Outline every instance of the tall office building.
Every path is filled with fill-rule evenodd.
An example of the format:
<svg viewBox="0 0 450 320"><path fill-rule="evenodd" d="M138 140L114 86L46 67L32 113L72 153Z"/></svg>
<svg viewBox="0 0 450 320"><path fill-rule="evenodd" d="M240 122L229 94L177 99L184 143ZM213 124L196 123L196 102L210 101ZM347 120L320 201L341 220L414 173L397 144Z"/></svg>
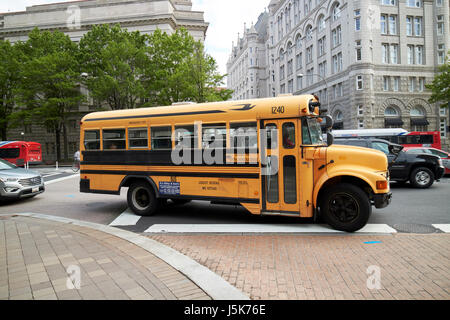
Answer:
<svg viewBox="0 0 450 320"><path fill-rule="evenodd" d="M440 131L444 148L449 149L448 109L440 109L437 104L428 103L431 92L425 88L425 84L431 83L437 72L437 68L445 62L446 53L450 48L449 25L449 0L273 0L269 1L264 38L264 57L265 69L261 78L268 80L257 83L263 87L253 87L254 91L270 96L286 93L298 94L316 93L335 119L335 129L378 128L400 127L412 131ZM248 62L235 52L244 52L248 31L233 48L228 65L229 89L244 88L246 76L251 70ZM254 98L246 92L238 90L233 98ZM233 74L237 68L240 72L237 76Z"/></svg>
<svg viewBox="0 0 450 320"><path fill-rule="evenodd" d="M19 12L0 13L0 39L8 40L13 43L20 40L27 40L29 32L36 27L40 29L49 31L58 30L68 35L74 42L78 42L94 25L109 24L119 24L130 31L139 31L143 34L152 34L157 28L169 34L174 32L179 28L183 27L197 40L204 41L209 23L204 21L204 12L192 11L192 0L148 0L144 1L130 0L81 0L67 2L30 6L25 11ZM32 140L42 143L44 161L56 160L54 134L39 124L35 124L9 130L8 135L9 140ZM68 122L68 137L69 157L73 155L79 142L79 126L80 118L79 113L85 114L95 109L92 99L88 104L80 105L78 112ZM86 93L86 89L80 88Z"/></svg>

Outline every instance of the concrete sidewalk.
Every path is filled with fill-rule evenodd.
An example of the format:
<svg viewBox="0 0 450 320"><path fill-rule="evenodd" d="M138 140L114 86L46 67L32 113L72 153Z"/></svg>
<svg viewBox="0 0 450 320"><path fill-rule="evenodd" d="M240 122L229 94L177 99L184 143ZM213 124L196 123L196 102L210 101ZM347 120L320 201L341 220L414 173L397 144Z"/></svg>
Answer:
<svg viewBox="0 0 450 320"><path fill-rule="evenodd" d="M0 299L78 299L155 299L159 300L174 299L190 300L231 299L248 299L246 296L211 271L172 249L154 241L127 231L95 224L36 214L21 214L19 215L0 215Z"/></svg>

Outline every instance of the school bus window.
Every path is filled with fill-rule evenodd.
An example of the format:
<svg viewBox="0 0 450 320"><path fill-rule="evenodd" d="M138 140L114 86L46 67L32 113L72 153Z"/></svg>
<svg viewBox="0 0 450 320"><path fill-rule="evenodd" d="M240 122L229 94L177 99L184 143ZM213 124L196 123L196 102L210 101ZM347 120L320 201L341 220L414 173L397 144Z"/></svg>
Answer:
<svg viewBox="0 0 450 320"><path fill-rule="evenodd" d="M278 174L278 169L275 174L267 175L265 176L266 180L266 194L267 202L272 203L278 203L279 201L279 195ZM268 163L268 167L271 167L272 165L277 163L278 159L276 156L269 156L267 157ZM270 169L269 172L273 172Z"/></svg>
<svg viewBox="0 0 450 320"><path fill-rule="evenodd" d="M203 149L212 148L226 148L226 124L206 124L202 126L202 143Z"/></svg>
<svg viewBox="0 0 450 320"><path fill-rule="evenodd" d="M128 130L129 148L148 148L148 132L147 128L129 128Z"/></svg>
<svg viewBox="0 0 450 320"><path fill-rule="evenodd" d="M282 128L283 134L283 147L286 149L291 149L295 147L295 126L293 123L289 122L288 123L284 123Z"/></svg>
<svg viewBox="0 0 450 320"><path fill-rule="evenodd" d="M125 129L104 129L103 132L103 150L113 150L118 149L122 150L126 149Z"/></svg>
<svg viewBox="0 0 450 320"><path fill-rule="evenodd" d="M197 126L191 125L187 125L185 126L176 126L175 129L175 146L178 147L194 149L198 147L194 143L197 139L197 130L198 132Z"/></svg>
<svg viewBox="0 0 450 320"><path fill-rule="evenodd" d="M84 132L84 142L85 150L99 150L100 148L100 131L98 130L89 130Z"/></svg>
<svg viewBox="0 0 450 320"><path fill-rule="evenodd" d="M172 130L170 126L165 126L167 127L152 127L151 130L151 141L152 149L155 150L165 150L172 149L171 132Z"/></svg>
<svg viewBox="0 0 450 320"><path fill-rule="evenodd" d="M321 145L324 143L321 129L320 125L315 118L306 118L306 117L302 119L302 143L306 145Z"/></svg>
<svg viewBox="0 0 450 320"><path fill-rule="evenodd" d="M234 152L237 153L244 151L248 151L250 153L257 153L257 126L256 122L252 122L248 123L230 123L230 145L234 148Z"/></svg>
<svg viewBox="0 0 450 320"><path fill-rule="evenodd" d="M267 149L272 149L270 148L276 149L278 146L278 135L277 126L274 124L267 124L265 127L266 131L267 139L266 137L267 145ZM274 138L272 142L272 137Z"/></svg>
<svg viewBox="0 0 450 320"><path fill-rule="evenodd" d="M284 189L284 199L285 203L290 204L294 204L297 202L296 173L296 165L295 156L289 155L288 156L284 156L283 161L283 167Z"/></svg>

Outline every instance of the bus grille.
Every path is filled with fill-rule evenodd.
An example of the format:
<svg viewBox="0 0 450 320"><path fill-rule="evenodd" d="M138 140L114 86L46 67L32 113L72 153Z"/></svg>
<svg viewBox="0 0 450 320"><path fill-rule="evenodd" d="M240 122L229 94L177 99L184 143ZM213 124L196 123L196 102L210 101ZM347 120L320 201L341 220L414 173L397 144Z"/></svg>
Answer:
<svg viewBox="0 0 450 320"><path fill-rule="evenodd" d="M31 186L40 185L42 181L41 177L38 176L38 177L29 178L25 179L20 179L18 183L25 187Z"/></svg>

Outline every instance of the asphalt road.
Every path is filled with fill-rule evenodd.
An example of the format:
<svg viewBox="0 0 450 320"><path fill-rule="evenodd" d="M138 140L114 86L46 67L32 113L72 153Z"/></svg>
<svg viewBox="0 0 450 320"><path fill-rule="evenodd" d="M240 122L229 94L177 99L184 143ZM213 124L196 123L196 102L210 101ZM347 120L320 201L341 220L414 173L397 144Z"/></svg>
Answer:
<svg viewBox="0 0 450 320"><path fill-rule="evenodd" d="M32 212L66 217L109 225L127 210L126 195L126 189L123 189L120 196L95 194L83 194L78 192L79 184L78 175L74 175L70 169L55 171L49 169L42 173L47 184L45 192L37 197L18 201L0 203L0 213L17 213ZM408 186L398 186L392 182L393 201L387 208L374 210L368 223L375 224L386 224L396 229L405 224L423 225L428 226L435 224L450 224L450 178L447 177L436 183L430 188L425 190L415 189ZM270 225L287 224L299 225L312 223L310 219L299 219L287 217L259 216L252 215L240 206L212 205L208 202L194 201L182 207L170 204L152 217L140 217L129 215L134 222L123 228L136 232L143 232L152 225L159 224L264 224ZM69 176L74 178L64 179Z"/></svg>

